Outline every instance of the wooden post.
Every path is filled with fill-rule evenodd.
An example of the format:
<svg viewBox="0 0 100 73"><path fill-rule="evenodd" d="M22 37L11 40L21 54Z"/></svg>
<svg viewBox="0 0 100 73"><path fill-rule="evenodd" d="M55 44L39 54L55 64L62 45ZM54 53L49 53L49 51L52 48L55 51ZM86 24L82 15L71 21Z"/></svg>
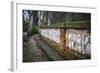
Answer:
<svg viewBox="0 0 100 73"><path fill-rule="evenodd" d="M61 44L64 50L63 53L63 55L66 48L66 29L61 29L60 34L60 36Z"/></svg>

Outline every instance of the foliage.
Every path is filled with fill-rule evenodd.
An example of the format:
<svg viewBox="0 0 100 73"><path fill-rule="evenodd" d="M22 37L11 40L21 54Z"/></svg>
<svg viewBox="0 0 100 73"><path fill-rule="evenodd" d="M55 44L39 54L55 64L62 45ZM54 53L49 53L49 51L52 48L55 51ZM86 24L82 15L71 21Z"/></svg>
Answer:
<svg viewBox="0 0 100 73"><path fill-rule="evenodd" d="M29 21L28 20L24 21L23 19L23 32L27 32L28 30L29 25Z"/></svg>
<svg viewBox="0 0 100 73"><path fill-rule="evenodd" d="M52 28L56 28L54 27L59 28L89 28L90 26L90 21L75 21L73 22L62 23L56 24L46 25L42 25L39 27Z"/></svg>
<svg viewBox="0 0 100 73"><path fill-rule="evenodd" d="M39 33L39 26L38 25L34 25L32 28L32 35Z"/></svg>
<svg viewBox="0 0 100 73"><path fill-rule="evenodd" d="M23 24L23 30L24 32L28 31L29 28L30 32L30 33L34 33L33 34L38 32L36 27L34 27L31 25L40 25L41 28L41 26L46 27L51 27L49 28L56 27L60 27L62 28L65 27L63 28L68 27L75 28L73 27L77 28L81 28L79 27L84 28L90 28L90 24L91 14L89 13L85 13L71 12L61 12L47 11L37 11L33 10L35 11L31 10L23 10L23 22L24 26ZM32 26L33 28L31 29L31 28ZM30 31L32 30L32 32Z"/></svg>

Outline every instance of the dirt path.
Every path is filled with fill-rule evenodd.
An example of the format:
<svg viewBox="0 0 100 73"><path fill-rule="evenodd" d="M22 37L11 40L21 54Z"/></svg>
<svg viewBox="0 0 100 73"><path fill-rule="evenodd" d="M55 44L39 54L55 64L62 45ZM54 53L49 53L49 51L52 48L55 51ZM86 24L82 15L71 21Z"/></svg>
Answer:
<svg viewBox="0 0 100 73"><path fill-rule="evenodd" d="M56 51L44 42L40 39L38 34L37 34L33 36L29 39L29 41L25 43L24 42L23 51L23 61L26 62L37 62L40 61L38 62L43 61L53 61L60 60L64 60Z"/></svg>
<svg viewBox="0 0 100 73"><path fill-rule="evenodd" d="M37 36L32 36L29 40L28 42L24 43L23 50L23 61L26 62L33 62L44 61L48 61L49 59L46 54L42 51L42 49L38 47L38 43L36 42L34 38Z"/></svg>

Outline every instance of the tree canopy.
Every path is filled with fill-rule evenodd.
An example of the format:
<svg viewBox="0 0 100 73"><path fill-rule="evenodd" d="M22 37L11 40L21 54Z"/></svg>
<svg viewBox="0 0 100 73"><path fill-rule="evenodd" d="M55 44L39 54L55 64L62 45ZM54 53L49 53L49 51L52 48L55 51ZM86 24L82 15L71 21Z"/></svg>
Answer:
<svg viewBox="0 0 100 73"><path fill-rule="evenodd" d="M66 27L72 24L73 26L70 27L77 26L78 26L78 24L82 22L83 24L83 20L85 22L84 25L86 22L90 22L84 26L89 26L90 27L91 14L90 13L86 13L72 12L62 12L48 11L42 11L28 10L23 10L23 31L27 31L31 32L32 28L32 27L37 26L63 26L64 25ZM80 27L82 26L80 25L79 25Z"/></svg>

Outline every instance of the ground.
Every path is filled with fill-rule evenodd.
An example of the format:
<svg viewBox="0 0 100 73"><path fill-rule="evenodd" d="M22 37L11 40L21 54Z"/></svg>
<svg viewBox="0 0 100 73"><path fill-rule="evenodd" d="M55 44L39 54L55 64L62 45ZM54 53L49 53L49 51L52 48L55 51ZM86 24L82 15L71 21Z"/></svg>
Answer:
<svg viewBox="0 0 100 73"><path fill-rule="evenodd" d="M31 36L33 37L30 37L28 41L23 43L23 62L33 62L44 61L48 61L59 60L63 60L63 57L62 57L53 49L45 43L40 39L38 34L35 35Z"/></svg>
<svg viewBox="0 0 100 73"><path fill-rule="evenodd" d="M41 62L46 61L53 61L68 60L77 60L81 59L79 60L84 59L89 59L91 58L87 55L83 55L75 51L71 50L67 48L66 49L65 51L63 48L62 49L60 45L56 43L51 40L50 40L47 38L43 38L43 36L38 35L40 34L36 34L30 37L28 37L27 41L24 41L23 44L23 62L38 62L43 61Z"/></svg>
<svg viewBox="0 0 100 73"><path fill-rule="evenodd" d="M23 60L24 62L28 62L41 61L47 61L48 59L48 58L45 54L42 49L38 47L38 44L35 40L36 35L35 37L35 35L31 37L27 43L26 41L23 45Z"/></svg>

